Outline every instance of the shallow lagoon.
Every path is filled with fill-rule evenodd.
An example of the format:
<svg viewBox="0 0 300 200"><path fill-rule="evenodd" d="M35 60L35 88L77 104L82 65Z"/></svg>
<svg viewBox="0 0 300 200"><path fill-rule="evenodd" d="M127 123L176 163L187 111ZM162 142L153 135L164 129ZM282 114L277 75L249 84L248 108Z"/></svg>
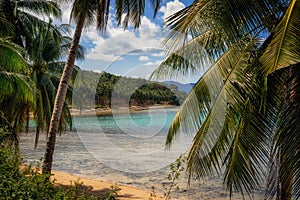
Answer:
<svg viewBox="0 0 300 200"><path fill-rule="evenodd" d="M155 186L157 192L163 194L164 190L162 185L168 183L169 164L175 160L178 156L187 151L193 137L180 136L169 151L165 149L165 138L169 127L176 113L177 108L168 108L166 109L151 109L146 111L124 114L120 114L116 113L112 116L78 116L74 117L74 131L68 131L57 137L53 166L54 170L76 174L80 176L131 185L144 189L151 190L151 186ZM208 178L204 181L196 182L188 189L186 179L183 174L180 181L180 190L172 195L177 199L222 199L228 195L222 190L222 182L219 177ZM38 162L42 159L45 147L45 134L41 134L38 148L34 151L34 132L27 134L21 134L20 141L21 152L26 163L34 162Z"/></svg>

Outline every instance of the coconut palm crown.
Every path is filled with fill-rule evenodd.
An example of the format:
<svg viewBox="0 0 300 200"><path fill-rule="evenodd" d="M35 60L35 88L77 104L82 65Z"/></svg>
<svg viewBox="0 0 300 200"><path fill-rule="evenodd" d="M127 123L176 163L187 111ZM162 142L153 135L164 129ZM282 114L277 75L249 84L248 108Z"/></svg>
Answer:
<svg viewBox="0 0 300 200"><path fill-rule="evenodd" d="M196 0L191 5L169 17L165 25L171 30L165 42L168 55L154 73L153 77L170 76L180 73L191 73L205 69L205 73L200 78L176 115L167 135L166 145L170 147L179 133L192 134L194 139L188 155L188 171L191 177L200 178L217 173L223 176L224 184L232 197L233 192L240 192L243 196L247 194L251 199L254 191L262 188L266 189L266 198L289 199L300 197L300 170L298 166L300 161L299 108L299 97L300 27L300 1L268 0L252 1L230 0Z"/></svg>

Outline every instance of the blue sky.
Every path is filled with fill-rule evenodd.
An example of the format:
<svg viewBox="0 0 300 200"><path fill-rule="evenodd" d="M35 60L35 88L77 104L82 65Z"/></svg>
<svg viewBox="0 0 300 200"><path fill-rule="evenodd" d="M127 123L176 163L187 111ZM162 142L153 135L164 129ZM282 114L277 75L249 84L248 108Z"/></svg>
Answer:
<svg viewBox="0 0 300 200"><path fill-rule="evenodd" d="M82 33L81 43L87 50L86 59L82 62L76 63L80 68L85 70L102 71L106 71L113 74L134 77L148 78L151 73L156 69L159 64L165 57L164 51L162 43L165 37L163 33L167 31L163 27L163 22L165 18L185 7L191 4L191 0L184 1L178 0L172 0L170 1L162 0L162 5L155 19L153 19L153 13L148 0L146 6L145 15L142 19L141 25L138 30L134 30L130 27L129 30L125 30L121 27L117 27L115 20L113 7L112 5L106 32L104 34L96 30L94 25L89 27ZM187 77L181 77L176 80L180 82L196 82L200 75L198 74ZM63 17L63 21L68 22L70 10L66 9Z"/></svg>

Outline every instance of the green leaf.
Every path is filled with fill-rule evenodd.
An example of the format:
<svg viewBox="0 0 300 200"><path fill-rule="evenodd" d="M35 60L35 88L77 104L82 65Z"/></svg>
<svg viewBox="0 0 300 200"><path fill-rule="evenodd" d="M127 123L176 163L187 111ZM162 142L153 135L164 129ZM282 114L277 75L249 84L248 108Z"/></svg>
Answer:
<svg viewBox="0 0 300 200"><path fill-rule="evenodd" d="M265 76L279 69L290 66L299 62L300 62L300 45L299 47L300 39L300 2L296 0L292 0L289 7L286 11L283 17L272 33L272 40L259 60L262 64L262 68L265 74Z"/></svg>

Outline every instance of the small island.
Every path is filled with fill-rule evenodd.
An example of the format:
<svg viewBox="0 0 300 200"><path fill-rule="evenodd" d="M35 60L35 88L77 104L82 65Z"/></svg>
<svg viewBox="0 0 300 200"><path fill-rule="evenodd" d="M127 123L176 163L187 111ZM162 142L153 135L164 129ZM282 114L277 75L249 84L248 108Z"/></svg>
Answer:
<svg viewBox="0 0 300 200"><path fill-rule="evenodd" d="M175 84L169 84L162 82L155 82L140 78L134 78L118 76L105 72L99 73L92 71L81 70L76 74L78 74L73 86L74 90L73 99L74 104L72 106L72 114L77 115L87 115L91 114L104 115L112 115L113 110L119 113L133 112L147 110L150 108L162 108L179 106L184 100L188 94L184 91L180 91Z"/></svg>

